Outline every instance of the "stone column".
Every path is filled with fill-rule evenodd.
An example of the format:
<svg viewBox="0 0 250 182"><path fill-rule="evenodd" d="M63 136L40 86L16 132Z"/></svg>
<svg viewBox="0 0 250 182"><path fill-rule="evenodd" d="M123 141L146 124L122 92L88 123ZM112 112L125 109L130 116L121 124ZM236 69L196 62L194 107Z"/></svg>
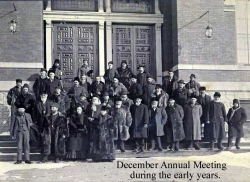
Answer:
<svg viewBox="0 0 250 182"><path fill-rule="evenodd" d="M106 11L107 13L111 13L111 0L105 0Z"/></svg>
<svg viewBox="0 0 250 182"><path fill-rule="evenodd" d="M106 52L106 59L107 63L110 61L112 61L112 55L113 57L112 52L112 22L108 21L106 23L106 49L107 47ZM115 61L114 59L113 61Z"/></svg>
<svg viewBox="0 0 250 182"><path fill-rule="evenodd" d="M154 3L155 10L155 14L161 14L160 10L159 9L159 0L154 0L155 5Z"/></svg>
<svg viewBox="0 0 250 182"><path fill-rule="evenodd" d="M103 40L105 39L104 34L104 21L99 21L99 73L102 77L104 75L105 71L105 59L104 44L105 41Z"/></svg>
<svg viewBox="0 0 250 182"><path fill-rule="evenodd" d="M49 0L47 2L46 11L51 11L51 1Z"/></svg>
<svg viewBox="0 0 250 182"><path fill-rule="evenodd" d="M157 83L161 84L162 82L162 53L161 36L161 25L162 24L159 23L155 24L155 40L156 50L155 52L156 56L155 54L156 62L156 79Z"/></svg>
<svg viewBox="0 0 250 182"><path fill-rule="evenodd" d="M98 12L104 12L103 5L103 0L98 0Z"/></svg>
<svg viewBox="0 0 250 182"><path fill-rule="evenodd" d="M46 20L46 68L47 70L52 67L52 24L51 20Z"/></svg>

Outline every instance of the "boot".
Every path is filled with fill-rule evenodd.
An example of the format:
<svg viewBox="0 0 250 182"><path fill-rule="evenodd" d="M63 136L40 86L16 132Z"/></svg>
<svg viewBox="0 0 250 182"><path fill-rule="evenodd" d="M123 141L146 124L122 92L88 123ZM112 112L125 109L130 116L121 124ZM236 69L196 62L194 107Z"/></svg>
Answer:
<svg viewBox="0 0 250 182"><path fill-rule="evenodd" d="M240 149L239 145L240 143L241 138L236 138L236 144L235 144L237 149Z"/></svg>

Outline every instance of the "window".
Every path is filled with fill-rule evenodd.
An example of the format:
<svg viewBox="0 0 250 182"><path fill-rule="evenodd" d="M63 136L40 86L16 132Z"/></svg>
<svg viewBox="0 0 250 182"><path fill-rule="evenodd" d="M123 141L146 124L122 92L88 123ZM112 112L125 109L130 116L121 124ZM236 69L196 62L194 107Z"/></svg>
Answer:
<svg viewBox="0 0 250 182"><path fill-rule="evenodd" d="M55 0L51 1L51 8L54 10L78 11L97 11L98 4L98 0Z"/></svg>

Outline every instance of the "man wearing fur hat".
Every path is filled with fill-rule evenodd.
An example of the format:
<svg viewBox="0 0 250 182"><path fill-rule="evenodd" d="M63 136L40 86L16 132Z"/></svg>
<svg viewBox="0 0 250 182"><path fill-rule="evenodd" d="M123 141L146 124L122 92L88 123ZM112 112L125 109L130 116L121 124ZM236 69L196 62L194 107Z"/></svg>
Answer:
<svg viewBox="0 0 250 182"><path fill-rule="evenodd" d="M197 96L199 95L199 91L200 85L195 79L196 79L196 76L193 74L190 75L190 80L187 84L186 82L185 88L187 88L189 93L189 96L191 96L191 94L195 94L193 95Z"/></svg>
<svg viewBox="0 0 250 182"><path fill-rule="evenodd" d="M119 79L122 84L128 89L130 85L129 82L132 76L134 76L134 75L130 68L127 67L127 63L126 61L122 61L121 64L121 65L117 70L117 71L119 75Z"/></svg>
<svg viewBox="0 0 250 182"><path fill-rule="evenodd" d="M36 100L34 95L29 92L29 86L28 84L24 84L22 89L22 93L17 97L15 104L18 105L23 104L25 108L25 112L30 114L31 116L33 113L33 108Z"/></svg>
<svg viewBox="0 0 250 182"><path fill-rule="evenodd" d="M117 97L120 97L122 92L125 91L127 91L127 89L120 81L119 83L119 79L115 77L112 84L109 86L108 90L109 94L111 97L113 99Z"/></svg>
<svg viewBox="0 0 250 182"><path fill-rule="evenodd" d="M49 97L55 92L56 88L56 87L60 87L62 90L62 85L59 79L55 78L55 74L54 70L50 70L48 74L49 76L48 82L49 88L48 93Z"/></svg>
<svg viewBox="0 0 250 182"><path fill-rule="evenodd" d="M7 98L7 104L11 106L11 121L10 125L14 124L13 123L14 117L16 110L16 108L15 103L18 96L21 95L22 91L22 80L20 79L16 79L16 86L12 88L8 91Z"/></svg>
<svg viewBox="0 0 250 182"><path fill-rule="evenodd" d="M51 114L49 115L47 120L43 123L42 128L42 138L43 144L42 161L40 162L44 163L48 161L48 156L52 154L54 157L54 161L57 163L61 162L60 161L60 157L61 157L66 154L65 148L65 138L69 136L69 133L67 121L66 116L58 112L59 105L56 103L52 103L51 106Z"/></svg>
<svg viewBox="0 0 250 182"><path fill-rule="evenodd" d="M125 152L124 141L128 140L130 136L129 133L129 127L131 126L132 120L132 119L130 111L122 107L122 101L120 98L116 98L115 102L115 106L111 111L111 116L113 117L114 125L114 141L116 149L118 148L122 151L120 152Z"/></svg>
<svg viewBox="0 0 250 182"><path fill-rule="evenodd" d="M131 85L129 89L129 98L133 100L134 102L135 100L139 95L141 97L143 93L142 86L142 85L137 82L137 77L133 76L132 75L131 81Z"/></svg>
<svg viewBox="0 0 250 182"><path fill-rule="evenodd" d="M110 111L113 106L114 108L114 104L112 100L110 99L109 94L108 92L104 92L104 93L101 100L102 104L102 106L106 106L109 114L109 110Z"/></svg>
<svg viewBox="0 0 250 182"><path fill-rule="evenodd" d="M236 137L236 140L235 145L237 149L240 149L240 141L241 137L244 137L243 125L244 123L247 119L247 117L245 109L240 106L240 103L238 99L234 99L233 102L233 107L229 109L227 116L229 129L228 132L228 145L227 149L230 150L232 146L232 143L233 137Z"/></svg>
<svg viewBox="0 0 250 182"><path fill-rule="evenodd" d="M42 92L48 92L49 88L49 86L47 78L47 70L45 68L41 68L40 72L40 76L37 78L36 79L33 86L33 90L35 94L37 100L40 99L40 96Z"/></svg>
<svg viewBox="0 0 250 182"><path fill-rule="evenodd" d="M169 75L164 77L163 78L163 82L162 87L165 92L170 96L173 96L173 91L178 88L178 82L177 84L178 78L174 75L174 71L171 69L167 72L169 72Z"/></svg>
<svg viewBox="0 0 250 182"><path fill-rule="evenodd" d="M137 81L143 88L147 83L147 77L149 74L145 72L145 66L143 65L139 65L138 68L139 73L137 74L136 79L137 77Z"/></svg>
<svg viewBox="0 0 250 182"><path fill-rule="evenodd" d="M185 87L185 82L183 80L179 80L178 83L178 88L174 90L173 95L173 97L176 103L184 108L185 105L188 101L188 93L189 95L188 89L185 88L184 85Z"/></svg>
<svg viewBox="0 0 250 182"><path fill-rule="evenodd" d="M128 97L128 93L126 90L122 92L120 97L122 101L122 106L128 110L130 110L130 108L134 103L134 101Z"/></svg>
<svg viewBox="0 0 250 182"><path fill-rule="evenodd" d="M197 150L200 150L199 141L200 139L201 141L201 123L200 118L202 115L202 107L196 102L197 100L195 95L193 94L190 99L190 102L184 106L184 117L183 122L185 134L185 138L187 142L187 147L185 147L189 150L192 146Z"/></svg>
<svg viewBox="0 0 250 182"><path fill-rule="evenodd" d="M30 152L30 147L29 143L30 139L30 126L34 124L33 123L30 114L26 113L25 112L25 106L21 104L17 105L17 112L15 115L14 119L13 124L10 129L10 134L12 138L17 140L17 162L16 160L15 164L21 164L22 162L22 151L24 151L24 153L25 163L30 164L31 164L29 152Z"/></svg>
<svg viewBox="0 0 250 182"><path fill-rule="evenodd" d="M213 150L215 141L218 140L217 143L217 147L219 150L223 150L224 149L222 145L222 139L225 138L226 134L225 133L225 122L227 122L227 117L225 107L223 103L221 102L220 101L221 94L219 92L215 92L214 97L214 99L209 103L208 108L207 119L207 123L211 123L212 126L210 132L210 140L211 150Z"/></svg>
<svg viewBox="0 0 250 182"><path fill-rule="evenodd" d="M108 68L105 72L104 76L103 76L105 80L105 84L107 87L112 84L114 77L119 77L119 75L117 71L117 69L116 71L113 67L113 62L111 61L109 62L108 63Z"/></svg>

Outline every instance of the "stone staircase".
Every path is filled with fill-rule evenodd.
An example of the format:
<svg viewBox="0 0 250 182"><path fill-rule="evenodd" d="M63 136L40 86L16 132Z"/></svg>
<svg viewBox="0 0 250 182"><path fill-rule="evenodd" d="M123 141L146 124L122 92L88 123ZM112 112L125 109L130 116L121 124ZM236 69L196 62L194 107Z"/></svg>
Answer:
<svg viewBox="0 0 250 182"><path fill-rule="evenodd" d="M187 150L183 149L185 143L180 143L180 151L176 152L172 152L165 150L163 152L153 151L146 151L142 153L136 153L132 152L132 148L131 141L127 141L125 147L127 152L123 153L119 152L121 151L116 151L116 157L119 158L142 158L155 157L174 156L172 157L179 156L190 156L197 155L195 156L213 155L222 151L216 150L212 151L208 150L209 146L209 142L200 142L201 150L198 151L194 150ZM10 136L6 135L0 135L0 161L16 161L17 156L17 152L16 141L10 138ZM32 161L39 161L41 158L40 151L41 151L37 144L32 142L31 147L30 156ZM234 146L230 152L237 153L250 152L250 140L244 140L241 144L241 150L237 150ZM223 142L224 148L226 145L226 140L224 140ZM165 146L163 142L163 147L166 148L166 144ZM149 148L150 144L147 144L148 148Z"/></svg>

